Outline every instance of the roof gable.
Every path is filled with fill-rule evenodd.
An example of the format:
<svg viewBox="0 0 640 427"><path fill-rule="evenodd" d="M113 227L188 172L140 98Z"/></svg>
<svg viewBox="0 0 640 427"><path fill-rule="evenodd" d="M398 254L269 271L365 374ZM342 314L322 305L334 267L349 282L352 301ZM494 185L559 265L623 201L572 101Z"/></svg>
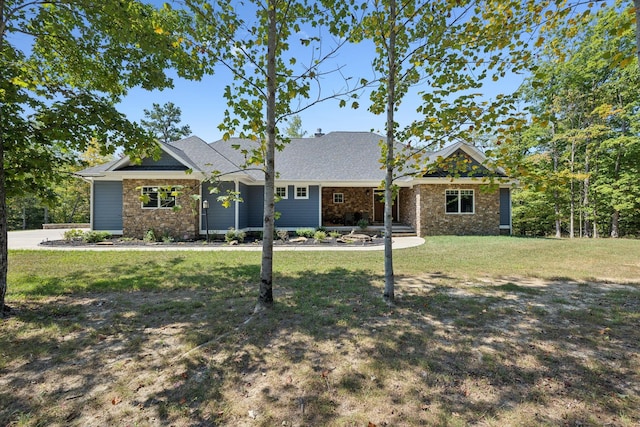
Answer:
<svg viewBox="0 0 640 427"><path fill-rule="evenodd" d="M447 177L452 176L480 178L478 177L486 177L495 174L499 176L507 176L501 168L491 170L485 165L487 159L483 152L474 146L463 142L459 142L431 154L426 163L432 165L422 177Z"/></svg>
<svg viewBox="0 0 640 427"><path fill-rule="evenodd" d="M144 170L153 171L180 171L189 169L186 165L164 150L159 159L150 158L150 157L145 158L138 164L127 163L122 166L115 169L115 170L128 171L140 171Z"/></svg>

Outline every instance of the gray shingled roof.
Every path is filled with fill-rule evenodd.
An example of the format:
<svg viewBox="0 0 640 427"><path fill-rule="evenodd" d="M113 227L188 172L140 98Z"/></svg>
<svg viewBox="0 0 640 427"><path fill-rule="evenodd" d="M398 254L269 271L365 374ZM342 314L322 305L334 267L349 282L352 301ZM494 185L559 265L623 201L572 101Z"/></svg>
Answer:
<svg viewBox="0 0 640 427"><path fill-rule="evenodd" d="M385 140L384 136L369 132L348 132L338 131L311 138L293 138L282 151L276 151L276 169L279 181L324 182L339 182L364 183L379 182L384 179L385 171L380 161L380 144ZM259 147L259 142L247 139L233 138L227 141L221 140L208 144L197 136L192 136L163 146L165 150L195 172L202 172L209 174L213 171L218 171L228 176L238 174L261 182L265 177L258 166L253 170L240 170L246 161L243 149L248 151ZM123 159L114 161L80 171L77 175L86 176L103 174ZM435 152L423 153L427 161L432 160L441 155L446 157L465 144L458 143ZM403 145L397 144L397 150L402 149Z"/></svg>
<svg viewBox="0 0 640 427"><path fill-rule="evenodd" d="M293 138L282 151L276 151L276 170L279 174L279 181L314 181L333 182L348 181L354 182L361 181L379 181L384 178L385 172L380 162L380 142L384 141L384 137L370 132L332 132L325 135L311 138ZM259 146L259 142L246 139L233 138L227 141L220 140L210 144L216 151L231 159L237 164L243 164L245 160L242 149L250 150ZM257 179L264 179L260 171L248 172ZM239 145L240 149L233 148L234 145Z"/></svg>

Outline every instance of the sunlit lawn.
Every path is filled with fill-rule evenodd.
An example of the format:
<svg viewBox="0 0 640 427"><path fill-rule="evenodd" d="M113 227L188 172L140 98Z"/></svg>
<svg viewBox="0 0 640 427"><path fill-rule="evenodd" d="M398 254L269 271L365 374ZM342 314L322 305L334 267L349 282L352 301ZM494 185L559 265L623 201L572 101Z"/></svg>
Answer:
<svg viewBox="0 0 640 427"><path fill-rule="evenodd" d="M275 309L258 317L250 315L257 296L260 266L260 252L140 252L11 251L8 301L14 315L0 324L0 425L368 425L602 425L637 425L640 421L640 240L565 240L494 237L434 237L420 247L393 252L398 302L391 308L382 301L383 252L276 252L274 259Z"/></svg>

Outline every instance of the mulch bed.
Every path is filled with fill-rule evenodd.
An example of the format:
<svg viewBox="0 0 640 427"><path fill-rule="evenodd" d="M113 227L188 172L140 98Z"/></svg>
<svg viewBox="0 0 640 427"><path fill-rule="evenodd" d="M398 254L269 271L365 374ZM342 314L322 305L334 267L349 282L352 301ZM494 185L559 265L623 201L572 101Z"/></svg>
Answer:
<svg viewBox="0 0 640 427"><path fill-rule="evenodd" d="M257 239L253 240L248 239L243 242L233 242L229 243L223 240L218 239L212 240L208 243L204 240L181 241L167 242L149 242L137 239L130 239L114 238L96 243L88 243L81 240L53 240L41 242L39 246L62 247L98 247L102 246L109 247L113 246L124 247L138 246L143 247L153 246L172 247L191 247L214 246L250 246L261 247L262 241ZM321 241L316 241L312 238L308 239L302 238L292 238L285 241L278 239L274 240L274 246L343 246L347 245L362 246L375 246L384 244L384 238L377 236L370 236L363 234L353 234L351 235L345 235L340 238L328 238Z"/></svg>

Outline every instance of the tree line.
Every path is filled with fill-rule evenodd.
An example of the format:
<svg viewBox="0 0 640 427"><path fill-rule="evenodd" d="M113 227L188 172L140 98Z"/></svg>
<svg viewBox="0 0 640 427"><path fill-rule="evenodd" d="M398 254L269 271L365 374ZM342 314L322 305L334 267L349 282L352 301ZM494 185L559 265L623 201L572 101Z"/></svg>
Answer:
<svg viewBox="0 0 640 427"><path fill-rule="evenodd" d="M529 106L530 120L526 128L514 138L514 142L506 153L519 163L514 170L522 185L513 194L513 217L514 233L522 235L548 235L573 237L640 236L640 84L640 73L635 55L634 6L618 2L613 6L602 9L578 25L563 25L553 32L537 60L535 74L521 91L521 97Z"/></svg>

